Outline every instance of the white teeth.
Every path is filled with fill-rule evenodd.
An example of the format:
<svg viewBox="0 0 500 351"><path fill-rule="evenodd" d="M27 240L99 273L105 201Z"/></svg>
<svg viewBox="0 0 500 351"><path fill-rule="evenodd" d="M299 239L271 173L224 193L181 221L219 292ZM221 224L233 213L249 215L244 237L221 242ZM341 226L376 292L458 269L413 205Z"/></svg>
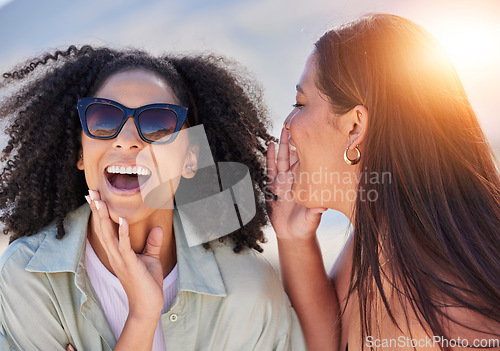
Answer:
<svg viewBox="0 0 500 351"><path fill-rule="evenodd" d="M144 167L140 166L133 166L135 167L130 166L124 167L126 166L111 166L107 167L107 173L118 174L134 174L147 176L151 173L150 170Z"/></svg>

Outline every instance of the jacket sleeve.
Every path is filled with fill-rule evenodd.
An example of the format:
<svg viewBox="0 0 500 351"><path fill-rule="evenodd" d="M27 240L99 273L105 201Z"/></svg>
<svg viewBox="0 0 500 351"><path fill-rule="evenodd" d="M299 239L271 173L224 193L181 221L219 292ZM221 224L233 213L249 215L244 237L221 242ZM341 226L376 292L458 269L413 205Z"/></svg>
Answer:
<svg viewBox="0 0 500 351"><path fill-rule="evenodd" d="M267 314L263 321L261 333L256 340L253 350L262 350L267 349L277 351L306 351L305 340L298 319L285 294L280 287L274 293L278 295L284 294L283 296L268 302L273 305L267 307Z"/></svg>
<svg viewBox="0 0 500 351"><path fill-rule="evenodd" d="M306 350L305 340L303 336L302 330L297 316L290 306L291 314L289 321L289 325L288 330L277 342L273 350L280 351L302 351Z"/></svg>
<svg viewBox="0 0 500 351"><path fill-rule="evenodd" d="M218 328L218 336L227 329L227 336L226 345L232 345L234 350L253 350L300 351L306 350L305 341L298 319L284 290L278 277L270 264L261 255L256 253L251 261L243 262L245 269L233 269L232 274L228 274L228 269L225 268L225 280L229 295L226 299L229 301L227 309L232 313L225 313L220 322L225 328ZM233 255L224 266L239 266L240 256Z"/></svg>
<svg viewBox="0 0 500 351"><path fill-rule="evenodd" d="M301 327L297 316L291 305L291 303L283 288L277 275L269 263L266 260L257 271L257 275L260 282L255 280L253 284L254 289L253 293L254 297L254 310L249 314L256 316L256 320L260 320L261 329L259 337L256 340L253 350L297 351L306 351L305 341ZM247 291L253 290L249 288Z"/></svg>

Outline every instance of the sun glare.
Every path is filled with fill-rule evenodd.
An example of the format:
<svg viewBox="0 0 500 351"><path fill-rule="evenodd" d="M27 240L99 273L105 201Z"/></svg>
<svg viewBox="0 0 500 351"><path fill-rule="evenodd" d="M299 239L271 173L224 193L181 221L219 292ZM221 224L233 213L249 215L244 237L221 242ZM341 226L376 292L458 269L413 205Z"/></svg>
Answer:
<svg viewBox="0 0 500 351"><path fill-rule="evenodd" d="M498 58L500 55L500 26L489 24L485 22L480 23L464 20L459 22L440 23L438 26L429 29L439 41L459 71L465 71L471 69L477 70L478 66L488 63L498 62Z"/></svg>
<svg viewBox="0 0 500 351"><path fill-rule="evenodd" d="M483 13L479 16L473 14L458 14L447 17L454 19L437 18L429 19L424 25L438 40L454 65L467 92L468 96L489 140L499 151L500 139L500 123L496 112L500 107L500 101L497 96L498 86L500 79L500 22L495 19L498 12L490 11L490 13Z"/></svg>

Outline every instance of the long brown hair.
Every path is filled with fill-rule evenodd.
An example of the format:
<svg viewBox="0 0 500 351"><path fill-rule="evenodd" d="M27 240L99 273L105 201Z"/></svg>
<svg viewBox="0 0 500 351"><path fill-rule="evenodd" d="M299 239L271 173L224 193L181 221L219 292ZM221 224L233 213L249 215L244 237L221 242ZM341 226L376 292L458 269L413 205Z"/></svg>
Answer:
<svg viewBox="0 0 500 351"><path fill-rule="evenodd" d="M372 330L371 314L376 306L375 295L380 297L392 321L397 324L390 307L389 294L382 287L382 281L387 279L393 287L392 298L397 298L413 314L417 316L421 326L435 335L446 336L445 322L450 320L460 325L477 330L449 316L443 306L461 306L490 318L492 323L500 323L500 181L494 155L480 127L457 73L435 39L422 28L409 20L395 15L377 14L365 16L356 21L329 31L316 42L317 86L328 97L335 113L344 114L359 104L365 106L370 114L360 167L363 172L391 173L391 183L372 182L367 177L360 177L359 189L377 194L377 201L364 201L359 196L354 209L354 249L350 291L358 293L363 340Z"/></svg>

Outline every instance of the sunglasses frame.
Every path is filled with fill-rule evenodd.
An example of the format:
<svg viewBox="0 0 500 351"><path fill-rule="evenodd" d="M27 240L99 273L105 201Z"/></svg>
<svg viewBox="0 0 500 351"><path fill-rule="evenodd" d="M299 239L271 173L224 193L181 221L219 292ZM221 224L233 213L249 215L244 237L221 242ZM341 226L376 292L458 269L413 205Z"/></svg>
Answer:
<svg viewBox="0 0 500 351"><path fill-rule="evenodd" d="M148 143L167 144L173 142L186 121L189 127L187 119L187 114L188 108L178 105L163 103L150 104L133 109L125 106L119 103L109 99L87 97L78 99L77 107L82 127L85 134L91 138L101 140L108 140L116 138L129 118L133 118L139 135L143 141ZM167 109L173 111L177 117L177 122L175 129L170 138L166 141L153 141L148 139L143 135L140 127L139 126L139 114L149 109ZM88 128L86 120L86 111L92 104L109 105L119 108L123 113L123 119L116 133L108 137L95 136L91 134Z"/></svg>

